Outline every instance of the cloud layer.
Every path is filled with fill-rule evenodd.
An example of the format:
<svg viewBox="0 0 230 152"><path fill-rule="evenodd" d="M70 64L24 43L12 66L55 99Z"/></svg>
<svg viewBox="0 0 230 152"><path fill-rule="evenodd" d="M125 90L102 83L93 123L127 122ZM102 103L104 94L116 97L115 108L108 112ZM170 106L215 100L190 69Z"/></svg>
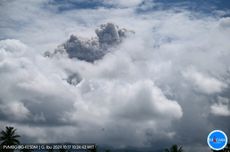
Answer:
<svg viewBox="0 0 230 152"><path fill-rule="evenodd" d="M0 6L1 21L0 62L0 83L2 87L0 93L0 115L1 127L8 125L14 125L22 135L24 142L94 142L100 145L119 147L152 147L153 150L167 147L174 143L181 144L188 151L204 151L209 149L206 143L206 137L210 131L217 128L229 133L230 97L229 93L230 47L229 41L230 29L230 17L208 16L182 9L175 9L150 11L145 4L156 5L149 1L134 1L124 4L119 1L114 1L111 7L76 8L62 11L58 9L62 3L57 6L52 3L47 3L43 1L26 3L10 2L3 1ZM133 30L135 34L125 39L121 38L126 30L119 28L113 24L99 25L112 22L126 29ZM51 57L44 56L44 52L60 52L66 52L66 54L57 53ZM147 11L141 12L137 11L140 9ZM94 28L98 28L95 33ZM36 17L36 20L30 20Z"/></svg>
<svg viewBox="0 0 230 152"><path fill-rule="evenodd" d="M108 139L103 136L105 131L108 135L110 131L116 133L112 136L107 138L114 138L115 135L120 140L116 141L112 140L110 144L121 146L123 143L128 145L134 142L139 146L143 145L145 133L146 129L156 130L163 127L162 125L169 124L172 120L181 118L183 113L181 107L176 101L170 100L164 95L160 88L155 85L151 79L142 79L131 81L123 80L122 76L117 73L117 68L110 70L111 75L118 74L117 76L109 77L102 73L108 68L103 65L107 63L108 67L113 68L111 64L117 65L120 61L115 57L108 57L96 64L89 63L70 59L63 56L59 59L55 58L48 58L41 56L31 57L31 53L27 51L26 46L19 41L15 40L2 40L0 46L2 55L3 53L5 58L2 59L0 68L2 72L1 79L1 84L5 86L1 91L1 106L0 110L4 121L16 122L20 124L27 124L41 126L46 125L50 126L57 125L61 127L67 125L76 127L76 132L79 142L85 142L90 141L104 144ZM136 137L143 136L138 141L124 141L125 135L120 136L117 129L126 131L126 124L132 124L132 128L127 135ZM73 79L69 80L68 74L76 72L83 78L81 82L73 86L68 84L68 80L74 83ZM91 136L85 136L81 131L86 132L94 132L101 129L101 134L96 135L102 140L91 139ZM15 56L15 52L18 47L25 52ZM68 69L68 64L79 68ZM60 61L66 64L56 68ZM46 141L52 142L48 135ZM137 128L141 130L135 134ZM86 70L81 71L80 68L85 68ZM9 90L13 96L8 94ZM90 68L95 69L91 72ZM111 59L113 63L109 63ZM58 137L56 140L59 141Z"/></svg>

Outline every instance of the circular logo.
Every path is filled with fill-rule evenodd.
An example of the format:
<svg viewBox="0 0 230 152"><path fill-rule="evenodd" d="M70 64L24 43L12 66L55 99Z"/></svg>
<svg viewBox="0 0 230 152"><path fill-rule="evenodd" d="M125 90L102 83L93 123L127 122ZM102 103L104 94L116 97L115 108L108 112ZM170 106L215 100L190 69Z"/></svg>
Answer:
<svg viewBox="0 0 230 152"><path fill-rule="evenodd" d="M226 135L223 131L219 130L215 130L211 132L210 132L207 138L207 142L210 148L214 150L221 150L227 145L228 139Z"/></svg>

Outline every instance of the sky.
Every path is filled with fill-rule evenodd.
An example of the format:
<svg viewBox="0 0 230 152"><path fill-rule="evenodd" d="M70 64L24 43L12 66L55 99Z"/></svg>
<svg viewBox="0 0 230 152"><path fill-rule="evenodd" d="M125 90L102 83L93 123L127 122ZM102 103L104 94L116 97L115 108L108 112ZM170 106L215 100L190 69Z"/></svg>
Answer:
<svg viewBox="0 0 230 152"><path fill-rule="evenodd" d="M174 0L40 0L33 1L25 0L0 0L0 128L10 125L16 127L23 143L53 143L62 142L85 143L95 143L100 146L121 149L134 148L144 152L148 149L156 151L169 147L173 144L182 145L185 151L190 152L195 151L199 152L210 151L206 141L210 131L217 129L223 130L229 137L230 133L230 78L230 2L226 0L206 0L202 1L188 0L184 1Z"/></svg>

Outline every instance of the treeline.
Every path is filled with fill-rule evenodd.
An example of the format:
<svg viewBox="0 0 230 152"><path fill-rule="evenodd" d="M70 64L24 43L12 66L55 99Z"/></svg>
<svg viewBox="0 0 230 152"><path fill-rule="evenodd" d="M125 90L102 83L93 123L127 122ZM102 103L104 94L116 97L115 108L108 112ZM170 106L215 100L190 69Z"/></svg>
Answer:
<svg viewBox="0 0 230 152"><path fill-rule="evenodd" d="M13 127L9 126L6 126L4 130L1 130L0 135L0 143L1 141L0 148L0 152L14 152L14 150L8 149L3 149L3 145L17 145L21 144L19 139L21 136L17 134L17 130ZM171 147L164 150L163 152L184 152L183 147L181 146L176 145L172 145ZM45 151L50 152L73 152L70 150L62 149L56 150L50 149ZM230 144L228 144L223 150L217 152L230 152ZM87 152L99 152L99 151L96 147L95 149L87 150ZM25 149L21 150L19 151L21 152L33 152L33 150ZM102 152L111 152L111 150L107 149ZM214 150L213 152L215 152Z"/></svg>

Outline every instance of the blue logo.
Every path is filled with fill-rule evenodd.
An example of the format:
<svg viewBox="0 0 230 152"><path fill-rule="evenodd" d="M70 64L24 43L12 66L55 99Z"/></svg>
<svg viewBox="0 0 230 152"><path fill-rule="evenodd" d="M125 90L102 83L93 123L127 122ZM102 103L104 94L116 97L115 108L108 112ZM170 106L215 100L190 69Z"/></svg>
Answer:
<svg viewBox="0 0 230 152"><path fill-rule="evenodd" d="M227 145L228 139L226 135L223 131L219 130L215 130L210 133L209 134L207 138L207 142L210 148L217 151L220 150L222 150Z"/></svg>

